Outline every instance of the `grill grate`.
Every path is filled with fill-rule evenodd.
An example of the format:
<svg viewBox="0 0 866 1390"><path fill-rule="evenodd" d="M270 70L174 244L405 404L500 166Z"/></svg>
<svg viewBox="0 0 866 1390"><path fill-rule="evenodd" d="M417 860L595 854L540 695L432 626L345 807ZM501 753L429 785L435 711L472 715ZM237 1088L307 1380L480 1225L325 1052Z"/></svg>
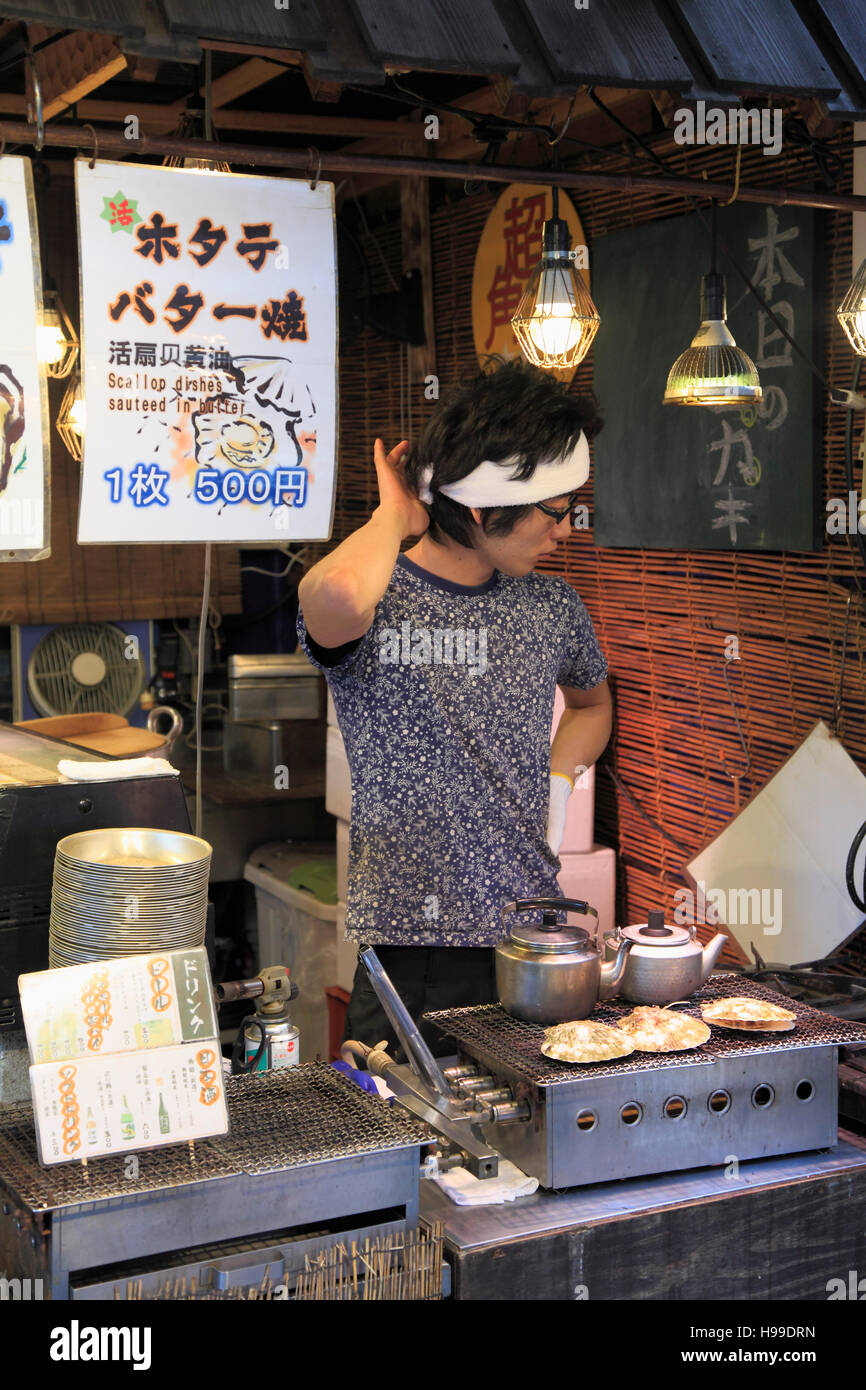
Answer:
<svg viewBox="0 0 866 1390"><path fill-rule="evenodd" d="M421 1144L428 1135L424 1127L406 1113L365 1092L323 1062L229 1079L226 1086L231 1130L227 1136L137 1153L137 1176L126 1177L129 1156L107 1157L44 1168L38 1162L32 1107L24 1101L0 1111L0 1181L30 1210L47 1210L247 1174L261 1174L333 1159L369 1154Z"/></svg>
<svg viewBox="0 0 866 1390"><path fill-rule="evenodd" d="M467 1053L500 1062L530 1082L542 1086L678 1066L712 1064L717 1058L819 1046L866 1043L866 1025L838 1019L774 992L740 975L716 976L692 996L693 1003L675 1010L701 1019L700 1004L733 995L744 995L764 999L790 1010L798 1017L792 1032L772 1034L726 1032L715 1028L706 1044L695 1050L664 1054L636 1054L608 1063L579 1066L546 1058L540 1050L546 1028L512 1018L498 1005L486 1005L429 1013L424 1017L444 1032L453 1036ZM633 1004L618 1000L596 1006L592 1019L612 1026L634 1008Z"/></svg>

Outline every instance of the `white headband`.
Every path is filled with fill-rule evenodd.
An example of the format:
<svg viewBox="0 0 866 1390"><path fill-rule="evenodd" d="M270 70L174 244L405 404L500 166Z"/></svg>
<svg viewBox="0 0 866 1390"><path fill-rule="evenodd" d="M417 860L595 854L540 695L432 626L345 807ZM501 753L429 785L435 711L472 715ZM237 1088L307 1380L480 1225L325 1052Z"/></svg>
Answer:
<svg viewBox="0 0 866 1390"><path fill-rule="evenodd" d="M573 493L586 482L590 471L588 441L582 431L571 453L554 460L540 463L529 479L519 480L508 476L504 470L518 466L520 459L515 456L500 462L485 460L463 479L437 488L439 492L468 507L485 507L525 505ZM429 505L434 501L430 486L434 465L427 465L420 471L418 493L421 501Z"/></svg>

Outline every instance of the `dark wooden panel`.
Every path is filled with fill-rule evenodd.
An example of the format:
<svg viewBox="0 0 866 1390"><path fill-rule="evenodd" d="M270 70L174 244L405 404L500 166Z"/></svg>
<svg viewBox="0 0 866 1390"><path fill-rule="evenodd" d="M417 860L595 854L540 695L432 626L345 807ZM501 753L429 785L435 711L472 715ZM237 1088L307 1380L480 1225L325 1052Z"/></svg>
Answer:
<svg viewBox="0 0 866 1390"><path fill-rule="evenodd" d="M593 0L585 10L577 10L572 0L522 0L522 8L542 47L545 60L557 78L575 85L590 83L684 89L692 84L692 73L661 20L651 0L616 0L615 4L600 4Z"/></svg>
<svg viewBox="0 0 866 1390"><path fill-rule="evenodd" d="M454 1280L454 1298L462 1300L589 1300L590 1308L600 1300L811 1300L826 1301L828 1280L847 1277L848 1270L863 1270L866 1259L866 1172L862 1170L705 1202L692 1203L620 1220L508 1242L462 1255L449 1250Z"/></svg>
<svg viewBox="0 0 866 1390"><path fill-rule="evenodd" d="M811 550L816 546L815 452L817 416L812 375L732 272L728 278L729 325L738 346L755 361L765 398L760 408L726 411L661 404L669 370L691 341L699 323L699 285L709 261L709 236L697 216L691 215L622 230L597 240L593 249L593 292L604 326L594 344L595 384L606 411L606 427L595 442L595 539L597 546L642 547L666 550ZM808 210L737 205L719 210L719 234L805 352L813 355L813 314L821 290L815 281L814 214Z"/></svg>
<svg viewBox="0 0 866 1390"><path fill-rule="evenodd" d="M383 63L409 65L431 70L512 75L519 69L519 57L490 0L422 0L351 0L369 50Z"/></svg>
<svg viewBox="0 0 866 1390"><path fill-rule="evenodd" d="M861 0L810 0L810 9L815 16L824 20L827 26L826 33L835 37L835 50L847 58L852 74L858 77L861 83L866 72L866 14Z"/></svg>
<svg viewBox="0 0 866 1390"><path fill-rule="evenodd" d="M313 0L291 0L288 9L277 9L273 3L252 3L240 4L235 0L160 0L170 31L199 38L308 50L324 48L326 38L325 26Z"/></svg>
<svg viewBox="0 0 866 1390"><path fill-rule="evenodd" d="M682 22L716 85L731 90L751 90L808 95L837 95L841 87L829 64L801 21L790 0L728 0L719 5L702 0L671 0L672 9Z"/></svg>
<svg viewBox="0 0 866 1390"><path fill-rule="evenodd" d="M315 0L326 31L326 42L323 48L311 51L308 55L309 70L313 78L322 82L350 82L365 85L382 85L385 80L385 74L381 64L373 59L364 44L356 18L346 0Z"/></svg>
<svg viewBox="0 0 866 1390"><path fill-rule="evenodd" d="M16 3L12 0L2 6L2 18L45 24L57 29L84 29L127 37L140 37L145 33L144 0L35 0L31 3Z"/></svg>
<svg viewBox="0 0 866 1390"><path fill-rule="evenodd" d="M861 0L797 0L801 16L842 84L841 95L826 102L829 113L846 117L863 117L866 113L866 19Z"/></svg>

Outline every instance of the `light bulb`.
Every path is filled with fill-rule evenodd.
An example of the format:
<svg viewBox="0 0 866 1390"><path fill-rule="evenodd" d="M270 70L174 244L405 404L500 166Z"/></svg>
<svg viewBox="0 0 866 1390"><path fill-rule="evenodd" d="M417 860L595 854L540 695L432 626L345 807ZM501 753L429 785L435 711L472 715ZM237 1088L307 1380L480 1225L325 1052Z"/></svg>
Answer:
<svg viewBox="0 0 866 1390"><path fill-rule="evenodd" d="M77 435L82 436L85 430L86 418L86 409L85 402L82 396L77 396L71 405L68 414L68 423L70 427Z"/></svg>
<svg viewBox="0 0 866 1390"><path fill-rule="evenodd" d="M37 329L37 351L40 362L46 365L52 365L60 361L67 349L67 341L58 314L54 311L46 311L43 317L43 322Z"/></svg>
<svg viewBox="0 0 866 1390"><path fill-rule="evenodd" d="M554 268L546 268L542 272L535 305L527 330L538 352L547 356L558 356L575 351L582 335L583 326L578 318L574 295L569 278Z"/></svg>

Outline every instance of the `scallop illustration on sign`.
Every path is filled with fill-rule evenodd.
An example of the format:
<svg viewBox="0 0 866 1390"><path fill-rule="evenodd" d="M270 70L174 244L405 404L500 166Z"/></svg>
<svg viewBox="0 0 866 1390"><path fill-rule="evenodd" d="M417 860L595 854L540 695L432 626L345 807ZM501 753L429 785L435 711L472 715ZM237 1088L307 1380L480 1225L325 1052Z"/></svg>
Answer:
<svg viewBox="0 0 866 1390"><path fill-rule="evenodd" d="M24 439L25 421L23 391L21 385L8 366L0 364L0 497L5 492L11 476L25 466L26 450Z"/></svg>
<svg viewBox="0 0 866 1390"><path fill-rule="evenodd" d="M226 392L213 400L216 409L196 412L193 416L196 462L199 467L249 470L264 469L278 465L308 468L316 449L315 404L308 384L298 380L292 361L285 358L238 357L233 359L227 373L237 392ZM240 413L228 416L218 407L227 400L241 404Z"/></svg>

